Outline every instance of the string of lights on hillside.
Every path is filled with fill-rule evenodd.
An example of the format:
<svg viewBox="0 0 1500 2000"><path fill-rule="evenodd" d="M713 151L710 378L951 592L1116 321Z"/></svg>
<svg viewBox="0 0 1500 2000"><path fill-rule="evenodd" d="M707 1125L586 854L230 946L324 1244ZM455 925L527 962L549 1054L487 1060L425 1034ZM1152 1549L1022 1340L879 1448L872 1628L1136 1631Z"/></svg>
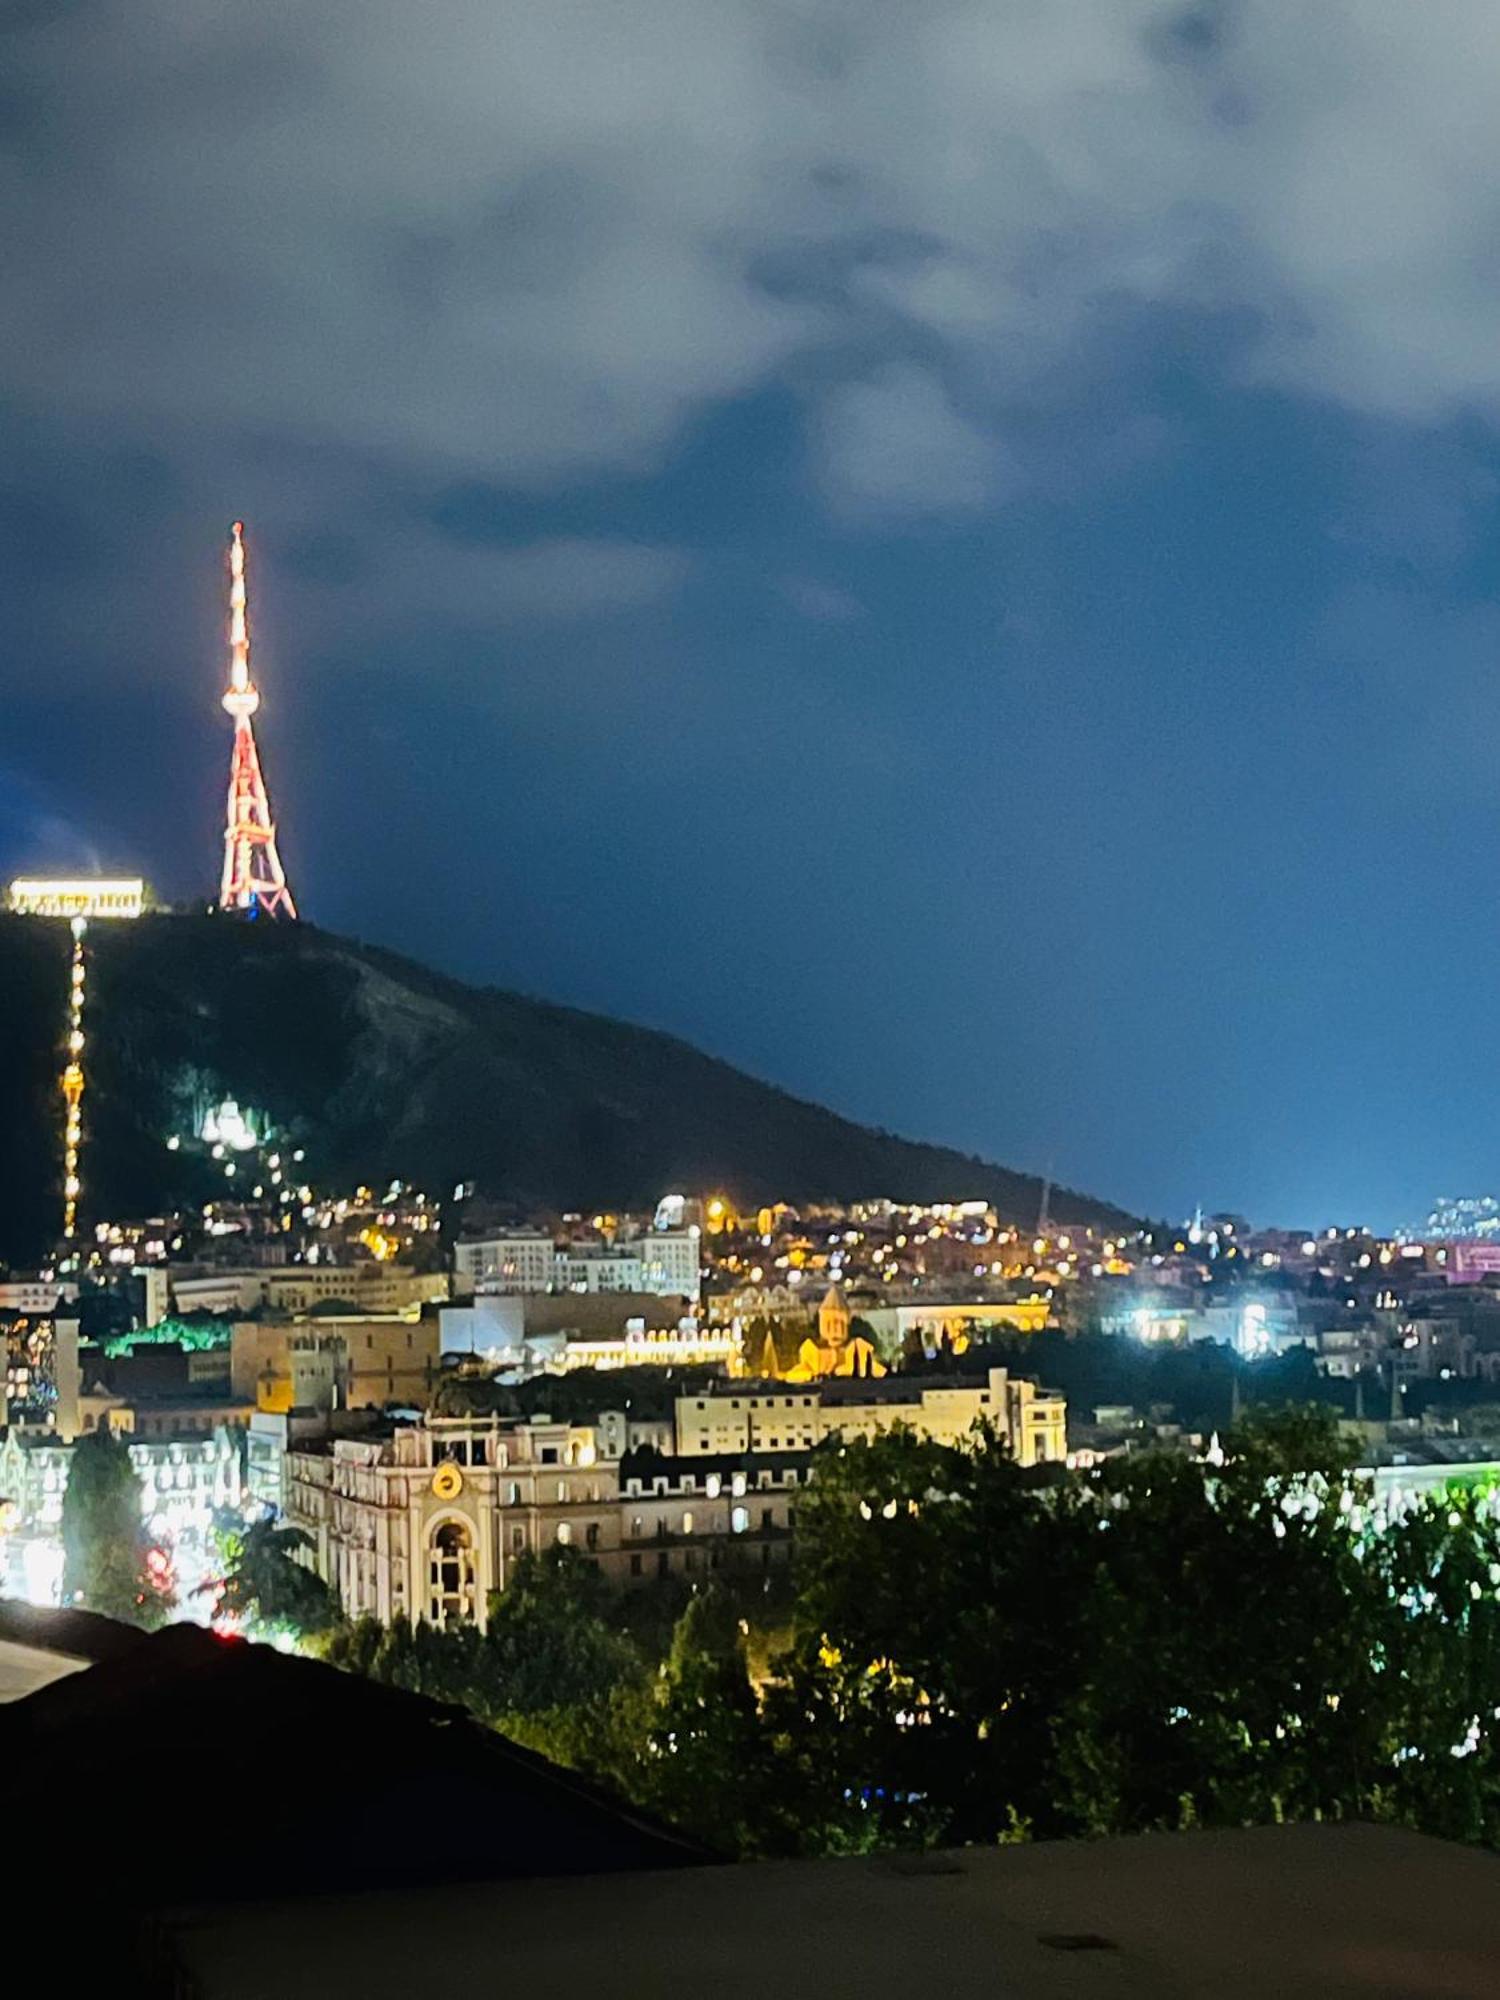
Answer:
<svg viewBox="0 0 1500 2000"><path fill-rule="evenodd" d="M63 1237L69 1245L76 1238L78 1202L81 1186L78 1168L81 1142L81 1103L85 1082L83 1060L85 1037L82 1024L85 1004L87 970L85 948L86 920L76 916L70 924L73 938L69 982L69 1027L67 1041L67 1062L60 1082L66 1105L64 1136Z"/></svg>

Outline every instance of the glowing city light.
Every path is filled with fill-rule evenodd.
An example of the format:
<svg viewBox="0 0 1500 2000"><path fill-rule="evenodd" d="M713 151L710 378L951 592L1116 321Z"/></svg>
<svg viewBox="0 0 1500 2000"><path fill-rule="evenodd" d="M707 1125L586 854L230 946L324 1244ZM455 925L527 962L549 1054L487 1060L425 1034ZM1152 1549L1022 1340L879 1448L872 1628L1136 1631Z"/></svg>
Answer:
<svg viewBox="0 0 1500 2000"><path fill-rule="evenodd" d="M67 918L135 918L143 913L147 888L142 878L85 878L17 878L9 884L8 903L12 913Z"/></svg>
<svg viewBox="0 0 1500 2000"><path fill-rule="evenodd" d="M70 1243L76 1236L78 1200L82 1188L78 1169L82 1129L81 1102L85 1084L82 1054L86 1042L82 1029L87 973L84 945L86 919L75 915L71 923L72 943L69 984L69 1028L66 1045L70 1056L60 1080L66 1107L63 1158L63 1238Z"/></svg>

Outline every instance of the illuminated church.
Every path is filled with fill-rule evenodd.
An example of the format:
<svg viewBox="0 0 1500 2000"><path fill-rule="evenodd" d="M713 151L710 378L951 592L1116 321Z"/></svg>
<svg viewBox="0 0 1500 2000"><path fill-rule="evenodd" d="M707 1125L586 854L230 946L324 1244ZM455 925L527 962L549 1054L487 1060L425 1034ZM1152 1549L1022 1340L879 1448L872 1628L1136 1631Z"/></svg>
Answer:
<svg viewBox="0 0 1500 2000"><path fill-rule="evenodd" d="M808 1382L830 1377L881 1377L888 1372L867 1335L852 1332L852 1315L841 1286L832 1285L818 1308L815 1335L811 1332L800 1342L794 1363L784 1366L769 1328L761 1335L758 1352L747 1351L743 1360L746 1372L761 1379L778 1379L794 1382Z"/></svg>

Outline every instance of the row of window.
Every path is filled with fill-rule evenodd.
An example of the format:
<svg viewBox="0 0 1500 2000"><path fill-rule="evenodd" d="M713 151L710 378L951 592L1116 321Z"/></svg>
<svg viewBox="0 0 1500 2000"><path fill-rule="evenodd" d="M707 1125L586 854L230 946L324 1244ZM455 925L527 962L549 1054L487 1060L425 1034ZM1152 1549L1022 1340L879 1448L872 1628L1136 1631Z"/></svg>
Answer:
<svg viewBox="0 0 1500 2000"><path fill-rule="evenodd" d="M663 1576L670 1574L672 1567L672 1551L664 1549L656 1552L655 1564L656 1574ZM681 1568L686 1572L695 1572L699 1566L699 1550L692 1548L682 1550ZM630 1555L630 1573L632 1577L642 1577L645 1572L645 1557L638 1552ZM712 1547L706 1552L708 1569L721 1568L723 1553L720 1547ZM762 1568L770 1568L774 1558L773 1547L768 1543L762 1545L760 1555Z"/></svg>
<svg viewBox="0 0 1500 2000"><path fill-rule="evenodd" d="M721 1410L726 1406L732 1411L738 1412L742 1409L751 1410L793 1408L798 1405L799 1399L793 1396L777 1396L764 1398L754 1397L725 1399L721 1397L697 1399L694 1406L702 1413L715 1408ZM801 1407L811 1409L822 1400L809 1395L800 1399Z"/></svg>
<svg viewBox="0 0 1500 2000"><path fill-rule="evenodd" d="M671 1481L663 1474L647 1482L635 1476L627 1480L624 1488L627 1498L651 1493L663 1495L672 1491ZM793 1487L800 1482L796 1469L785 1469L779 1479L773 1470L762 1468L757 1471L755 1485L762 1490L784 1483ZM717 1473L708 1473L703 1478L703 1490L708 1498L717 1498L724 1489L723 1476ZM746 1493L749 1475L743 1470L736 1470L729 1477L729 1491L737 1497ZM697 1474L682 1474L676 1484L681 1493L693 1493L699 1490Z"/></svg>

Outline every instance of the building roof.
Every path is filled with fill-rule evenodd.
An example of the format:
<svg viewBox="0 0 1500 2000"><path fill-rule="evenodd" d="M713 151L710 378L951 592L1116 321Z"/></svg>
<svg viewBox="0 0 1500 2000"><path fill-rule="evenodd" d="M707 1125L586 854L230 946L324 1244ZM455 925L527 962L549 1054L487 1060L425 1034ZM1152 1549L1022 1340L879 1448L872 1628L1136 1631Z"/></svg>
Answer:
<svg viewBox="0 0 1500 2000"><path fill-rule="evenodd" d="M716 1859L710 1852L478 1723L464 1711L306 1659L181 1623L149 1636L131 1633L101 1662L0 1709L0 1766L27 1807L26 1845L35 1852L65 1854L85 1835L89 1851L109 1855L108 1893L126 1908L282 1894L345 1894L449 1882L686 1866ZM217 1825L226 1838L197 1838L193 1830ZM86 1829L78 1801L89 1797Z"/></svg>
<svg viewBox="0 0 1500 2000"><path fill-rule="evenodd" d="M21 1700L61 1677L86 1670L98 1662L123 1657L146 1638L136 1629L86 1611L43 1608L0 1598L0 1704Z"/></svg>
<svg viewBox="0 0 1500 2000"><path fill-rule="evenodd" d="M763 1994L893 1996L893 2000L940 1991L951 2000L1131 2000L1210 1994L1219 2000L1369 2000L1398 1995L1488 2000L1500 1958L1500 1864L1494 1855L1390 1827L1324 1824L824 1860L760 1863L682 1874L501 1884L487 1897L448 1886L413 1895L196 1914L172 1923L166 1937L178 1987L203 2000L318 2000L337 1992L393 2000L418 1992L471 1995L592 1993L604 1984L614 2000L747 2000Z"/></svg>
<svg viewBox="0 0 1500 2000"><path fill-rule="evenodd" d="M746 1450L724 1453L666 1454L649 1445L633 1447L619 1460L619 1478L622 1490L629 1479L637 1479L648 1482L662 1476L675 1483L685 1476L716 1473L725 1478L741 1471L752 1478L762 1471L778 1474L811 1468L816 1448L796 1450Z"/></svg>

